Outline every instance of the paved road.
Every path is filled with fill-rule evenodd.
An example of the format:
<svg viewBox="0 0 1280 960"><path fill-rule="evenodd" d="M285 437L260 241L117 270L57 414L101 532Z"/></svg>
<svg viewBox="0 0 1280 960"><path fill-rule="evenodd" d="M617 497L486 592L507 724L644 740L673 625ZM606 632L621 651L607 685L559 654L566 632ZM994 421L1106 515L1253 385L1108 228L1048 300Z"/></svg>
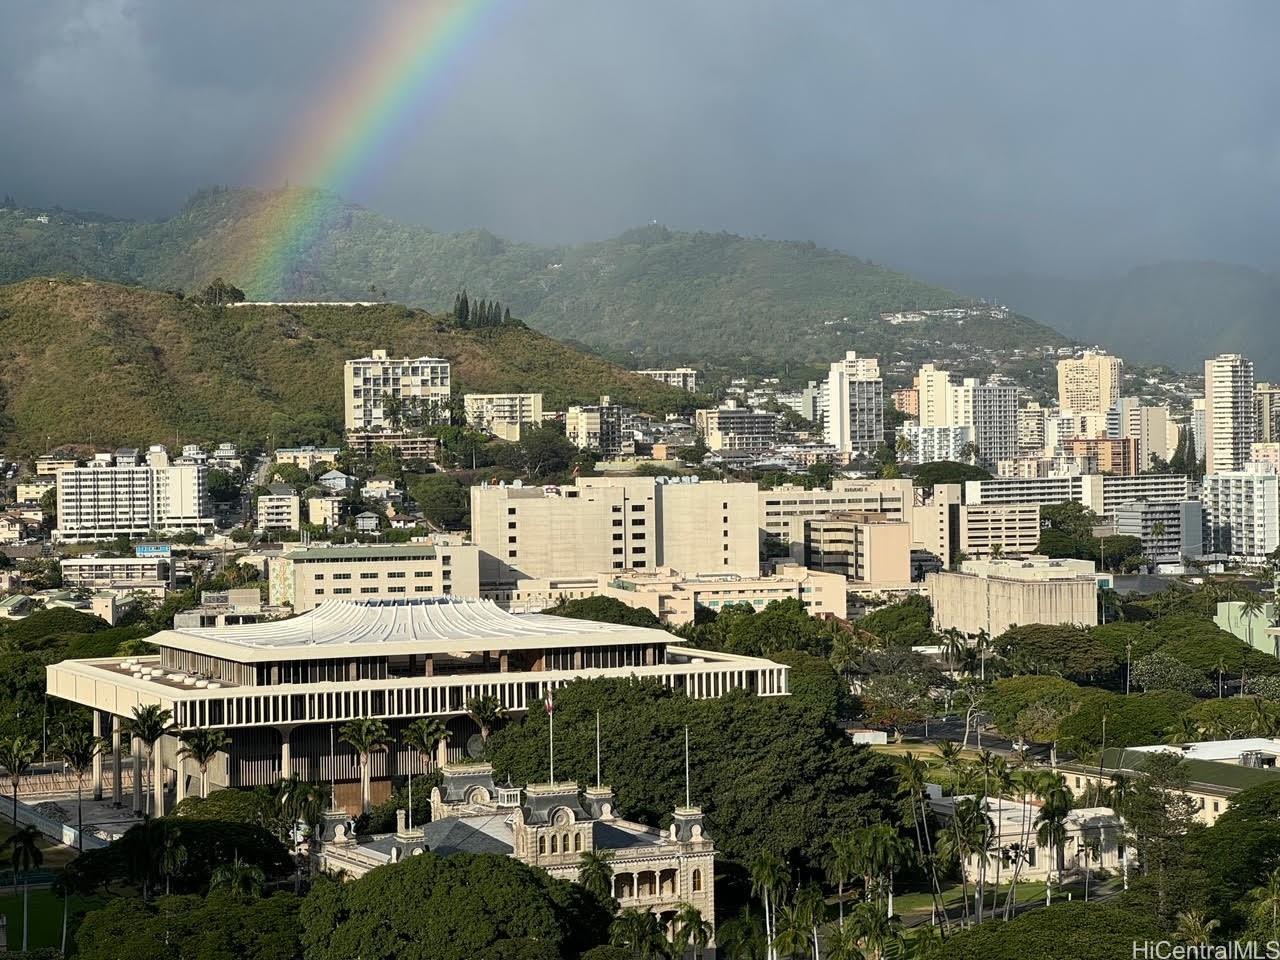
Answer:
<svg viewBox="0 0 1280 960"><path fill-rule="evenodd" d="M904 733L908 737L935 742L949 740L962 744L965 739L965 725L963 717L942 720L930 720L925 723L905 728ZM974 749L983 748L1002 755L1011 756L1017 753L1016 745L989 725L988 719L985 715L980 718L978 731L970 726L968 742L969 747ZM1051 747L1046 744L1030 744L1026 754L1031 759L1048 761ZM1058 761L1062 761L1066 755L1059 751Z"/></svg>

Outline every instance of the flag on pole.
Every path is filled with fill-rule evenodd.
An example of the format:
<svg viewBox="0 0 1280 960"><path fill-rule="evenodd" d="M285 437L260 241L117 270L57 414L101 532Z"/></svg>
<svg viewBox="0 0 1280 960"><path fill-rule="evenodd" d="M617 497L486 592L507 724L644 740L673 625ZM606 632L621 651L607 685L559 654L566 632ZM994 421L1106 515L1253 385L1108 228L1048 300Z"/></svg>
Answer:
<svg viewBox="0 0 1280 960"><path fill-rule="evenodd" d="M548 686L544 699L544 704L547 715L552 715L554 712L554 702L552 689Z"/></svg>

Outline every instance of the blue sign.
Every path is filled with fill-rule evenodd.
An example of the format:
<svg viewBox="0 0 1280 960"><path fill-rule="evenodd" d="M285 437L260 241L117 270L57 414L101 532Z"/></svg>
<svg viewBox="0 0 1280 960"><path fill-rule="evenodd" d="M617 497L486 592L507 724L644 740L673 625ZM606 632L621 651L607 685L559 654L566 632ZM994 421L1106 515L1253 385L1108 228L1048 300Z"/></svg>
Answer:
<svg viewBox="0 0 1280 960"><path fill-rule="evenodd" d="M135 556L139 558L170 558L172 554L172 546L167 543L143 543L135 546Z"/></svg>

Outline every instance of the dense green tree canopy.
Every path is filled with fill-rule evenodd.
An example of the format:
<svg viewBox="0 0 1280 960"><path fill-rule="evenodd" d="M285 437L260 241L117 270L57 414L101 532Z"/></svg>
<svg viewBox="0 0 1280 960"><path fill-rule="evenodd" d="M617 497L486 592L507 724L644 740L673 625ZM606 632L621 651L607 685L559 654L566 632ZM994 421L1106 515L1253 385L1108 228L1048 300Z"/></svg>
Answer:
<svg viewBox="0 0 1280 960"><path fill-rule="evenodd" d="M691 700L651 681L578 681L556 693L556 773L584 784L595 782L595 726L597 710L601 719L605 780L615 788L621 815L657 825L668 821L675 806L684 802L684 727L689 726L691 752L691 799L705 810L708 832L724 856L743 862L767 850L798 865L818 870L832 837L865 818L875 819L886 813L893 789L888 761L854 744L830 720L837 708L829 701L837 685L818 680L820 666L830 678L830 667L813 663L797 679L795 696L775 698L736 693L719 699ZM530 711L526 717L493 734L488 752L502 780L509 774L515 782L540 782L547 778L548 722L544 711Z"/></svg>
<svg viewBox="0 0 1280 960"><path fill-rule="evenodd" d="M209 960L302 960L298 914L301 901L290 893L279 893L263 899L245 899L217 893L207 899L197 896L167 896L150 903L131 896L116 897L86 916L76 935L77 955L84 960L171 960L176 956Z"/></svg>
<svg viewBox="0 0 1280 960"><path fill-rule="evenodd" d="M358 880L343 884L323 880L315 886L301 907L302 937L307 960L466 960L494 956L528 960L573 956L603 941L609 922L608 909L575 884L551 879L545 872L506 856L458 854L445 857L427 853L373 871Z"/></svg>
<svg viewBox="0 0 1280 960"><path fill-rule="evenodd" d="M1094 638L1090 631L1067 624L1034 624L1012 628L996 639L995 646L998 653L1007 658L1015 671L1023 673L1053 673L1074 680L1095 682L1113 674L1118 666L1116 657L1108 645Z"/></svg>
<svg viewBox="0 0 1280 960"><path fill-rule="evenodd" d="M1109 960L1131 956L1134 941L1167 939L1170 933L1153 917L1098 903L1059 902L1047 908L1034 910L1007 922L990 922L960 932L948 938L944 955L950 960L1027 960L1031 958L1069 958L1073 960Z"/></svg>
<svg viewBox="0 0 1280 960"><path fill-rule="evenodd" d="M661 623L651 611L645 608L634 608L612 597L592 596L584 598L562 601L543 612L553 615L578 619L635 626L661 628Z"/></svg>

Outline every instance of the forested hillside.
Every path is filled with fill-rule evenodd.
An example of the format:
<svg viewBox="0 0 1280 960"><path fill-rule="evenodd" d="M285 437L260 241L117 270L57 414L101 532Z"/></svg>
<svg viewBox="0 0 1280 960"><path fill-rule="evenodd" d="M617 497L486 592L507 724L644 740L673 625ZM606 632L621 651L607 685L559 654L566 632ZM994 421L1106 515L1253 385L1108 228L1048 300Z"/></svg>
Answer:
<svg viewBox="0 0 1280 960"><path fill-rule="evenodd" d="M343 360L385 347L394 355L436 355L452 361L455 392L541 391L551 410L608 394L652 413L671 412L691 403L691 396L624 370L516 324L467 329L452 318L392 304L358 307L314 307L218 306L166 293L96 281L40 278L0 287L0 435L10 451L43 450L47 443L143 444L180 436L185 440L262 440L270 432L278 444L332 440L342 429L341 385Z"/></svg>

